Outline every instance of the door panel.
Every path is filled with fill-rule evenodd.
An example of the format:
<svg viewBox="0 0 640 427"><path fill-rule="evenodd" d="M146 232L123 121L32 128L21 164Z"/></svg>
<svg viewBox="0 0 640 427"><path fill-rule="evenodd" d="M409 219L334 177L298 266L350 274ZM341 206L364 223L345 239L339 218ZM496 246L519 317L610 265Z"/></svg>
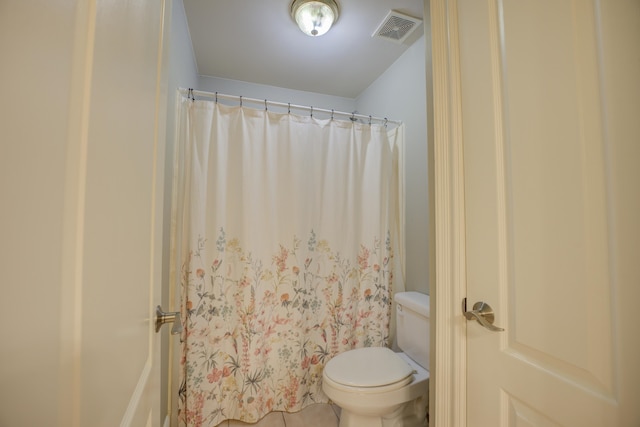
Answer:
<svg viewBox="0 0 640 427"><path fill-rule="evenodd" d="M74 400L69 415L75 426L160 426L159 346L154 327L154 310L160 299L162 223L164 144L164 113L166 109L166 92L163 36L165 16L162 2L87 2L86 15L78 14L82 31L76 34L78 44L86 43L82 52L81 79L77 86L82 102L77 113L77 147L71 148L79 153L70 166L75 175L69 181L68 192L76 192L75 229L78 252L75 259L76 281L74 285L74 366L76 381L73 385Z"/></svg>
<svg viewBox="0 0 640 427"><path fill-rule="evenodd" d="M614 143L605 125L610 101L602 75L607 66L603 52L602 5L596 1L549 0L530 2L503 0L460 0L457 8L459 16L467 262L467 293L469 304L482 300L492 305L496 313L495 324L507 330L500 333L490 332L474 322L467 325L468 365L468 426L544 425L585 426L616 425L620 417L617 363L621 346L617 332L616 277L612 264L616 261L612 243L616 238L612 203L615 193L610 155ZM638 13L638 3L627 2L630 11ZM626 201L629 208L637 209L637 199Z"/></svg>
<svg viewBox="0 0 640 427"><path fill-rule="evenodd" d="M583 1L571 2L531 2L523 7L505 4L502 10L504 25L501 36L506 85L504 96L504 137L507 239L508 292L513 310L510 322L510 346L524 359L552 370L557 366L576 380L610 394L612 390L611 366L613 357L609 340L612 333L610 305L609 256L607 248L607 230L605 182L601 117L603 109L598 90L597 47L592 4ZM566 314L582 308L588 316ZM540 307L545 307L544 316L540 316Z"/></svg>
<svg viewBox="0 0 640 427"><path fill-rule="evenodd" d="M508 425L518 427L560 427L559 424L555 423L547 418L544 414L532 408L521 401L515 398L510 397L503 393L503 400L509 409L508 416Z"/></svg>

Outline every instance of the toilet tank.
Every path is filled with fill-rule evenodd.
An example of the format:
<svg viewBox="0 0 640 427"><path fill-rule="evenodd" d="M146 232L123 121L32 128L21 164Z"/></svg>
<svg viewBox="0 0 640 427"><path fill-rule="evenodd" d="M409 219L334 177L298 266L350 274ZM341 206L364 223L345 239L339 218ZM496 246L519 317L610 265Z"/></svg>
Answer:
<svg viewBox="0 0 640 427"><path fill-rule="evenodd" d="M424 294L417 292L400 292L395 295L396 307L396 331L398 347L408 356L425 369L429 370L429 353L430 331L429 316L430 312L429 303L429 295Z"/></svg>

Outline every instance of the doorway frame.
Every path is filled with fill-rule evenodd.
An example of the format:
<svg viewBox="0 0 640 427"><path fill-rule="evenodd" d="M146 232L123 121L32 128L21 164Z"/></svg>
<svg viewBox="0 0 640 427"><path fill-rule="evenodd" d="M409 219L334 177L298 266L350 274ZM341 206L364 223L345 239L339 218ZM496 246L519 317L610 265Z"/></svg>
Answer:
<svg viewBox="0 0 640 427"><path fill-rule="evenodd" d="M467 410L467 375L466 322L461 313L461 302L466 294L466 261L464 179L462 133L462 108L459 51L458 7L457 0L424 0L427 70L426 74L427 88L432 88L432 94L427 89L427 106L430 238L429 246L431 311L430 350L431 354L430 409L430 425L438 427L465 427Z"/></svg>

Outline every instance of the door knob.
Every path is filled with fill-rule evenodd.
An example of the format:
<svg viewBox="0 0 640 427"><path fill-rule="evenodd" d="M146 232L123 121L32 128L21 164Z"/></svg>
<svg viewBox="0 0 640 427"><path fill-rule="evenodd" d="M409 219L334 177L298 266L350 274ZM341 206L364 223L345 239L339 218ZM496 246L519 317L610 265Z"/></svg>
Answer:
<svg viewBox="0 0 640 427"><path fill-rule="evenodd" d="M173 326L171 330L172 335L180 334L182 331L182 326L180 316L180 312L163 312L161 306L158 305L156 308L156 312L155 329L156 333L160 331L161 326L166 323L173 323Z"/></svg>
<svg viewBox="0 0 640 427"><path fill-rule="evenodd" d="M475 303L471 311L467 311L467 299L463 298L462 309L464 315L467 320L477 320L482 326L491 331L499 332L500 331L504 331L504 329L493 325L495 318L493 310L490 305L484 302L480 301Z"/></svg>

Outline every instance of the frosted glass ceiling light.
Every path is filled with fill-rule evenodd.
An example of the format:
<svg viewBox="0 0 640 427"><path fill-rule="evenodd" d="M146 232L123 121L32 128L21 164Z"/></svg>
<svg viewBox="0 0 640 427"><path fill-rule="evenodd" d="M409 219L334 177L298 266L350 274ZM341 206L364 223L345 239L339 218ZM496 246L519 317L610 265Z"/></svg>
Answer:
<svg viewBox="0 0 640 427"><path fill-rule="evenodd" d="M301 31L310 36L320 36L324 34L330 29L332 25L338 18L339 10L336 1L332 0L294 0L291 6L291 15L298 25Z"/></svg>

